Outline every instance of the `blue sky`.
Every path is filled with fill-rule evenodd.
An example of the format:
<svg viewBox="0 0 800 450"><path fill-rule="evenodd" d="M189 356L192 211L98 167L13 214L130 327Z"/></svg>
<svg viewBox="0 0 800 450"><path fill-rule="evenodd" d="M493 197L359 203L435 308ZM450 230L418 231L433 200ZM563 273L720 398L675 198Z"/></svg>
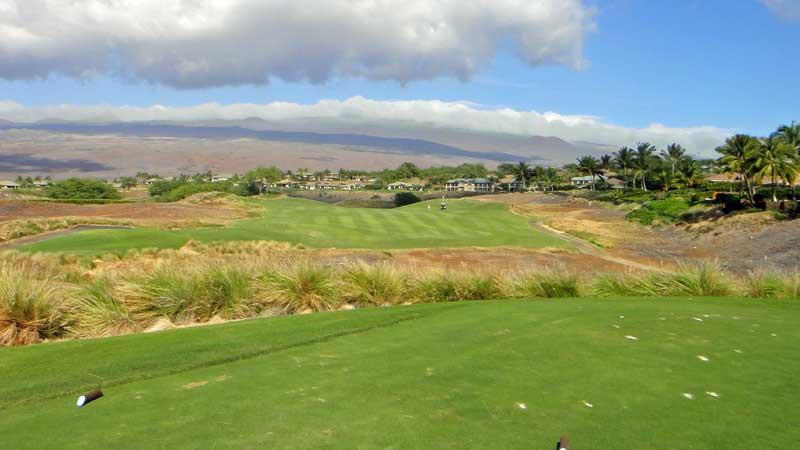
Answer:
<svg viewBox="0 0 800 450"><path fill-rule="evenodd" d="M346 99L357 95L376 100L416 100L471 101L489 108L509 107L518 110L552 111L565 115L593 115L617 126L640 128L656 122L672 127L707 126L765 135L778 124L800 119L798 75L800 67L796 44L800 43L800 22L781 17L758 0L607 0L582 3L595 9L594 27L583 39L583 57L590 63L583 70L552 62L533 66L515 56L512 42L500 43L490 64L480 67L466 82L445 74L432 80L378 81L359 76L334 76L321 83L287 82L273 76L269 84L181 89L129 77L125 80L102 73L81 81L61 75L51 75L34 80L0 80L0 98L29 106L61 104L88 105L102 104L147 106L152 105L188 106L206 102L231 103L265 103L280 101L308 104L323 99Z"/></svg>

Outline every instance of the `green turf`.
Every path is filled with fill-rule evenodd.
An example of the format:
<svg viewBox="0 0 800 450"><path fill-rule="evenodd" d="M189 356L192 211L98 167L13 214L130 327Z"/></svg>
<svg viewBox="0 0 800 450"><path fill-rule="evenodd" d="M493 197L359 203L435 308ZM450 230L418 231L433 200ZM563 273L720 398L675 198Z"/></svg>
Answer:
<svg viewBox="0 0 800 450"><path fill-rule="evenodd" d="M164 248L178 248L191 239L202 242L262 240L284 241L319 248L351 248L386 249L478 246L564 247L568 245L562 240L545 234L530 227L527 219L510 213L505 205L467 200L448 200L448 211L438 210L438 201L426 202L395 209L346 208L309 200L284 198L260 201L264 208L261 218L240 220L225 228L202 228L170 231L147 228L128 230L91 230L63 236L25 246L24 250L32 251L92 254L149 247Z"/></svg>
<svg viewBox="0 0 800 450"><path fill-rule="evenodd" d="M793 448L800 439L797 375L800 371L800 303L727 299L656 299L578 300L473 302L389 308L264 319L151 334L0 349L0 432L3 448L115 448L188 449L192 448L369 449L551 449L560 434L569 433L575 449L720 449ZM102 381L107 396L80 410L74 406L76 394Z"/></svg>

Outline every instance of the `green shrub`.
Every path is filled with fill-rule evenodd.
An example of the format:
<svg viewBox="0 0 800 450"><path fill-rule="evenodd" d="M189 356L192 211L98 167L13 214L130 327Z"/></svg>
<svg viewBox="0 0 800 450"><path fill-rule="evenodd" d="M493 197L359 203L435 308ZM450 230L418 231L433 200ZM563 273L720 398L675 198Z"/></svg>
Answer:
<svg viewBox="0 0 800 450"><path fill-rule="evenodd" d="M394 202L395 206L400 207L420 202L422 201L418 196L413 193L409 192L401 192L394 195Z"/></svg>
<svg viewBox="0 0 800 450"><path fill-rule="evenodd" d="M648 225L652 224L658 220L666 222L672 222L681 218L688 210L690 206L688 201L682 198L677 197L658 200L648 201L638 208L627 214L626 219Z"/></svg>
<svg viewBox="0 0 800 450"><path fill-rule="evenodd" d="M88 199L92 200L97 199L108 199L113 200L122 198L120 193L111 185L101 180L74 178L70 178L49 184L45 189L45 192L48 197L55 199L68 199L73 200Z"/></svg>

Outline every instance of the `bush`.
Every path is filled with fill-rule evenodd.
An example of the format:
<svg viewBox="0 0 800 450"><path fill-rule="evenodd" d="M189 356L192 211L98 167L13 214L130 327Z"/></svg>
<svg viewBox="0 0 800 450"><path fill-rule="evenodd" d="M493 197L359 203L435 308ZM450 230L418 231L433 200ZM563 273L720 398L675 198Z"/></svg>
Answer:
<svg viewBox="0 0 800 450"><path fill-rule="evenodd" d="M418 196L413 193L409 192L401 192L394 195L394 204L398 207L400 207L420 202L422 201Z"/></svg>
<svg viewBox="0 0 800 450"><path fill-rule="evenodd" d="M56 199L71 199L75 200L82 199L107 199L112 200L121 198L120 194L114 187L103 181L99 180L75 178L69 178L69 179L58 181L51 184L45 188L45 192L48 197Z"/></svg>
<svg viewBox="0 0 800 450"><path fill-rule="evenodd" d="M652 224L658 220L669 222L675 221L681 218L688 210L690 206L685 199L677 197L678 198L669 198L661 200L655 200L646 202L639 208L630 212L626 217L629 220L635 221L647 225Z"/></svg>

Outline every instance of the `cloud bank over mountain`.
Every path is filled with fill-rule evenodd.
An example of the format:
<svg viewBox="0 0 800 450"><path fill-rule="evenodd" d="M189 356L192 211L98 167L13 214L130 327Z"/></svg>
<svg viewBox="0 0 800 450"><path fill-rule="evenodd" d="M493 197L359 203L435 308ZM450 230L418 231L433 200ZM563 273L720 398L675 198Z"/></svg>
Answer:
<svg viewBox="0 0 800 450"><path fill-rule="evenodd" d="M511 48L518 58L531 66L558 64L579 68L585 65L583 45L585 35L594 28L593 9L579 0L437 0L219 0L211 2L187 0L0 0L0 78L12 80L62 75L81 79L110 74L126 79L166 85L177 89L267 83L272 76L289 81L308 80L319 84L333 77L363 77L375 80L413 81L445 77L469 79L475 72L489 65L499 48Z"/></svg>
<svg viewBox="0 0 800 450"><path fill-rule="evenodd" d="M572 142L586 142L613 146L632 145L638 141L647 141L661 147L673 142L681 143L695 153L710 156L714 150L732 131L710 126L703 126L679 128L656 124L641 128L630 128L608 123L597 117L499 108L488 109L477 104L466 102L447 102L431 100L389 101L372 100L361 97L353 97L345 100L323 100L313 104L302 104L283 102L260 104L245 103L224 105L213 103L184 107L174 107L157 105L146 107L120 106L86 106L68 105L29 107L13 102L0 102L0 119L18 122L32 122L48 119L59 119L71 121L133 122L142 121L167 121L188 122L218 119L225 120L238 120L257 118L269 121L287 121L299 119L331 120L358 125L369 123L389 123L412 130L416 127L462 130L484 133L495 133L519 136L553 136Z"/></svg>

